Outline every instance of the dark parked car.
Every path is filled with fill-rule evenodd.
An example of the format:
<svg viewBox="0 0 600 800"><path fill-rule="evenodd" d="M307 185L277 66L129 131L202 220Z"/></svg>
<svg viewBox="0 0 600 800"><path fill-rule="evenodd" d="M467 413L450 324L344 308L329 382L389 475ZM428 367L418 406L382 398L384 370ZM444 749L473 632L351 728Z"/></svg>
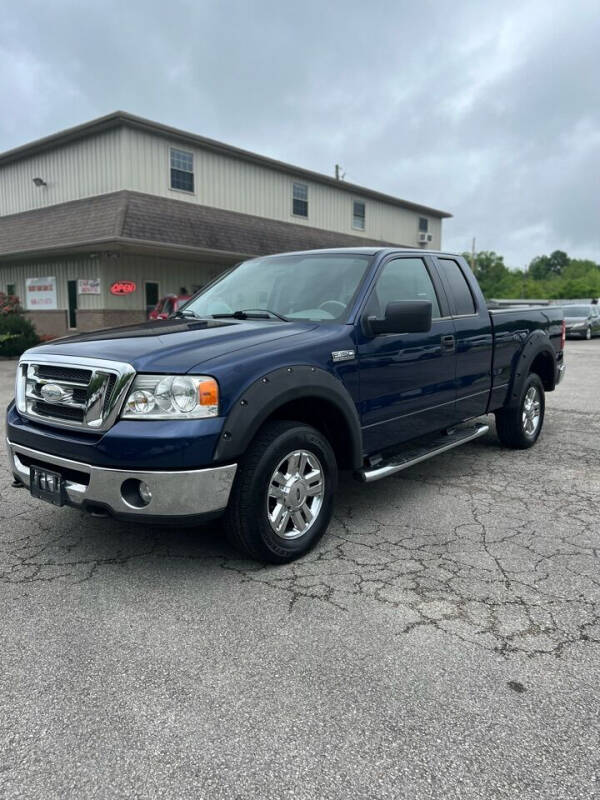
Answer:
<svg viewBox="0 0 600 800"><path fill-rule="evenodd" d="M326 530L332 515L338 470L352 470L360 481L373 482L484 435L490 427L478 418L494 412L498 437L507 448L533 447L544 425L545 393L553 390L564 374L564 328L562 307L488 309L473 273L460 255L369 247L284 254L245 261L194 296L181 310L157 327L152 322L61 339L24 352L17 370L16 399L8 408L7 432L11 469L18 485L27 486L33 496L58 505L74 505L95 514L176 526L222 515L229 537L240 550L261 561L283 563L304 554Z"/></svg>
<svg viewBox="0 0 600 800"><path fill-rule="evenodd" d="M581 305L567 305L563 307L564 312L567 337L577 337L589 340L594 336L600 335L600 306L589 304Z"/></svg>

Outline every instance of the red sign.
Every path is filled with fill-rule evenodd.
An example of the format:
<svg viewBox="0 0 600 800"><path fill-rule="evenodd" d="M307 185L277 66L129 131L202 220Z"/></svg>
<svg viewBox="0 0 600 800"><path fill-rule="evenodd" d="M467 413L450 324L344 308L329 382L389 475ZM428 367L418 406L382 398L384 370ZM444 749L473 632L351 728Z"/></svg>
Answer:
<svg viewBox="0 0 600 800"><path fill-rule="evenodd" d="M124 295L132 293L136 291L136 283L132 281L116 281L111 285L110 290L111 294L116 295Z"/></svg>

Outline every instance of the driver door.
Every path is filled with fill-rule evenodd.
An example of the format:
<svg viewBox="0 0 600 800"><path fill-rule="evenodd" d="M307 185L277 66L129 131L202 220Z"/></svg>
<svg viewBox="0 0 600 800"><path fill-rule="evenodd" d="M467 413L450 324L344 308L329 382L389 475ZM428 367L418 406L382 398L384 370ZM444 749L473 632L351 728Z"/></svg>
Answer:
<svg viewBox="0 0 600 800"><path fill-rule="evenodd" d="M383 263L362 314L383 318L387 304L394 301L429 300L432 304L432 327L427 333L380 334L369 338L359 327L357 354L359 365L361 419L365 452L372 453L420 436L447 428L455 422L455 355L454 322L448 315L446 296L434 265L419 257L394 255Z"/></svg>

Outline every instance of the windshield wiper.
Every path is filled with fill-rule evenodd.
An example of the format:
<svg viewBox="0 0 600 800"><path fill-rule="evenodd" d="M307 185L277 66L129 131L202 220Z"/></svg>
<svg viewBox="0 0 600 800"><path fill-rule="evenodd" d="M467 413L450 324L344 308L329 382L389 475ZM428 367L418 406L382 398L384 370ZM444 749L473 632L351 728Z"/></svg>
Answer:
<svg viewBox="0 0 600 800"><path fill-rule="evenodd" d="M269 309L253 308L249 309L237 310L231 313L212 314L213 318L233 318L242 320L249 319L268 319L268 315L276 318L282 321L289 322L289 319L282 315Z"/></svg>

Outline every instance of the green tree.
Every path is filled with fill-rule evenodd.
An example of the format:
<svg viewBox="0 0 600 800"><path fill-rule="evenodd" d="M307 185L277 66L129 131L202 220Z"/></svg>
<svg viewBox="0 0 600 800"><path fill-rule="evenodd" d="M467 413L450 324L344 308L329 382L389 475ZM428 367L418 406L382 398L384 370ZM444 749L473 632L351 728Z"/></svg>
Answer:
<svg viewBox="0 0 600 800"><path fill-rule="evenodd" d="M501 291L501 288L505 283L510 282L510 272L504 263L502 256L497 254L493 251L482 251L475 254L474 273L486 298L498 295ZM468 253L463 253L466 260L471 264L471 255Z"/></svg>

